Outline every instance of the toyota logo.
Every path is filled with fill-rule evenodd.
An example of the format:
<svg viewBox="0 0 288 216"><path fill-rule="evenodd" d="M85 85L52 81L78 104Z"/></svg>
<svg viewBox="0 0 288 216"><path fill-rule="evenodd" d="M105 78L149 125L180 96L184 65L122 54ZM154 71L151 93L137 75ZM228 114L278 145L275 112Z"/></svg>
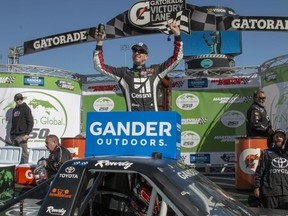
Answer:
<svg viewBox="0 0 288 216"><path fill-rule="evenodd" d="M288 162L287 159L279 157L275 158L272 160L272 165L276 168L286 168L288 166Z"/></svg>
<svg viewBox="0 0 288 216"><path fill-rule="evenodd" d="M70 166L66 168L65 167L65 172L70 174L74 172L75 170L75 168L71 166Z"/></svg>

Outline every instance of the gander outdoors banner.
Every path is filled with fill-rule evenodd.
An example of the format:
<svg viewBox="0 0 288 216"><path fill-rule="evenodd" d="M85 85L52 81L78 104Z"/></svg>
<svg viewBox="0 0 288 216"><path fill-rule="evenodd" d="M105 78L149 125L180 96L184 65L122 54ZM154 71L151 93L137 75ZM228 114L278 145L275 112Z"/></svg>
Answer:
<svg viewBox="0 0 288 216"><path fill-rule="evenodd" d="M45 147L45 137L49 134L56 134L59 138L64 137L74 137L80 133L80 111L81 91L79 83L75 81L63 78L46 76L45 75L33 76L26 74L6 73L0 73L0 89L1 93L0 98L0 147L10 142L9 141L12 117L12 111L15 106L14 97L15 93L21 93L24 97L24 101L31 109L34 120L34 126L28 142L28 147Z"/></svg>
<svg viewBox="0 0 288 216"><path fill-rule="evenodd" d="M108 155L119 155L148 156L152 156L152 153L159 152L165 157L177 159L180 159L181 116L176 112L149 112L114 112L110 113L88 112L87 125L86 147L85 156Z"/></svg>
<svg viewBox="0 0 288 216"><path fill-rule="evenodd" d="M254 90L259 88L259 80L257 74L225 77L224 75L212 77L197 78L173 79L172 84L172 110L178 112L182 118L181 151L182 156L187 164L222 164L233 163L235 160L234 149L236 137L246 136L245 122L246 120L246 112L253 101L252 95Z"/></svg>
<svg viewBox="0 0 288 216"><path fill-rule="evenodd" d="M288 77L288 68L287 64L283 64L268 69L265 71L260 73L261 76L263 89L265 92L268 104L265 106L270 117L272 123L272 127L276 129L280 128L288 132L288 87L287 89L288 81L287 83Z"/></svg>

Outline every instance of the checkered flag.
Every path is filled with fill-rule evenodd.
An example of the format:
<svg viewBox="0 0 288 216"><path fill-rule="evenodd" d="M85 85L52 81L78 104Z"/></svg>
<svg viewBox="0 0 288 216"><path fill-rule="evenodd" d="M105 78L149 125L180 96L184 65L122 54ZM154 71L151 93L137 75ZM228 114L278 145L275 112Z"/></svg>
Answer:
<svg viewBox="0 0 288 216"><path fill-rule="evenodd" d="M198 124L203 125L207 122L207 118L202 118L204 117L200 118L199 119Z"/></svg>
<svg viewBox="0 0 288 216"><path fill-rule="evenodd" d="M145 26L140 28L133 25L130 21L128 17L129 11L127 10L117 16L106 23L106 35L107 39L112 39L116 38L134 36L148 34L154 34L162 32L166 34L170 34L166 21L161 22L153 23L149 26ZM176 16L168 21L169 22L175 21L180 26L180 30L189 34L192 31L216 31L216 18L214 14L209 12L203 8L188 4L185 4L186 8L180 11L176 12Z"/></svg>
<svg viewBox="0 0 288 216"><path fill-rule="evenodd" d="M8 78L7 76L6 83L9 84L10 84L14 82L15 78L16 77L10 76Z"/></svg>
<svg viewBox="0 0 288 216"><path fill-rule="evenodd" d="M250 103L252 100L252 96L244 96L243 99L243 103Z"/></svg>

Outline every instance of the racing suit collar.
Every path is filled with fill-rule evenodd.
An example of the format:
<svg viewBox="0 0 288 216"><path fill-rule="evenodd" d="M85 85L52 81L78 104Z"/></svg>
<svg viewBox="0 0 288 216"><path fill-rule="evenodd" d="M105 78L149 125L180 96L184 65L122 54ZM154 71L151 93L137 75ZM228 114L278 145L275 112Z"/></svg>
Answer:
<svg viewBox="0 0 288 216"><path fill-rule="evenodd" d="M254 104L255 104L263 108L266 107L261 104L255 101L254 100Z"/></svg>
<svg viewBox="0 0 288 216"><path fill-rule="evenodd" d="M145 64L141 65L136 65L134 63L133 67L133 70L142 71L146 71L146 65Z"/></svg>

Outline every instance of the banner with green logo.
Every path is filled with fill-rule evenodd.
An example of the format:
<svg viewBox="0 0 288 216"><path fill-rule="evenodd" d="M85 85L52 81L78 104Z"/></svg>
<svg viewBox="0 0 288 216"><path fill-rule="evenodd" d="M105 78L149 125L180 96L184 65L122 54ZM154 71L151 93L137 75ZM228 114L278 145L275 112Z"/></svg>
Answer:
<svg viewBox="0 0 288 216"><path fill-rule="evenodd" d="M261 73L260 72L261 77L262 85L266 95L266 102L265 106L272 123L272 127L276 129L280 128L288 132L288 86L287 88L288 82L288 64L283 64L268 69Z"/></svg>
<svg viewBox="0 0 288 216"><path fill-rule="evenodd" d="M178 112L182 117L181 150L182 156L187 164L220 164L233 163L235 160L234 149L236 137L246 136L246 112L253 101L252 96L255 89L259 88L259 79L257 74L246 76L225 76L198 78L173 79L172 84L172 110Z"/></svg>
<svg viewBox="0 0 288 216"><path fill-rule="evenodd" d="M80 117L81 91L80 84L75 81L63 78L45 75L41 76L31 76L30 74L2 73L0 75L0 88L1 92L0 99L0 147L10 142L9 141L12 117L12 111L15 106L14 97L15 93L21 93L24 97L23 101L30 107L34 120L34 126L27 144L29 148L36 147L45 147L45 137L49 134L56 134L59 138L64 137L74 137L80 133Z"/></svg>
<svg viewBox="0 0 288 216"><path fill-rule="evenodd" d="M123 96L120 88L117 82L104 82L102 83L97 82L93 83L84 83L82 86L82 108L83 106L82 115L82 132L85 133L86 129L86 124L87 112L113 112L126 111L126 107L125 100Z"/></svg>

